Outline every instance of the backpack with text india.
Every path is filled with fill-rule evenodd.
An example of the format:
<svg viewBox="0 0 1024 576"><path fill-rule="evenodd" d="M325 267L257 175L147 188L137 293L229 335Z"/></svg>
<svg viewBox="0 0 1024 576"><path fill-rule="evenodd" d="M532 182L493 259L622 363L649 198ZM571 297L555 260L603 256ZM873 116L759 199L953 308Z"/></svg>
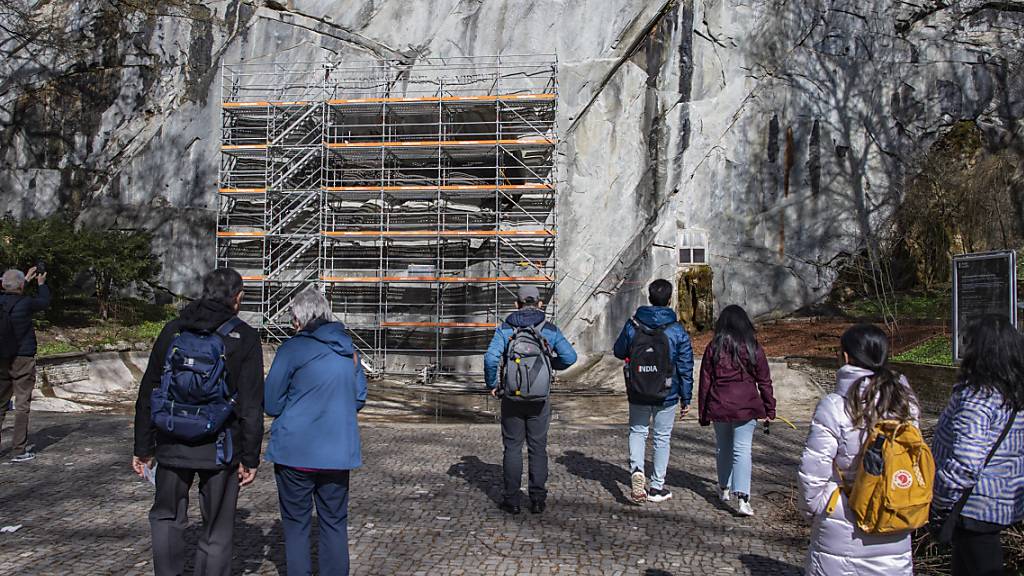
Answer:
<svg viewBox="0 0 1024 576"><path fill-rule="evenodd" d="M547 339L540 333L544 322L535 326L515 327L506 347L501 369L501 389L502 397L513 401L536 402L544 401L548 398L553 377L551 362L553 352Z"/></svg>
<svg viewBox="0 0 1024 576"><path fill-rule="evenodd" d="M852 485L839 487L832 493L826 511L830 515L838 503L841 491L848 495L848 504L859 529L867 533L886 534L912 531L927 524L932 497L935 468L934 458L920 431L913 423L894 420L882 420L871 429L859 455L857 472ZM842 473L837 469L838 476L843 480Z"/></svg>
<svg viewBox="0 0 1024 576"><path fill-rule="evenodd" d="M631 320L635 328L623 369L626 383L627 394L630 401L638 403L658 403L663 401L669 396L672 386L674 371L669 340L665 330L669 325L652 328L641 323L635 319Z"/></svg>
<svg viewBox="0 0 1024 576"><path fill-rule="evenodd" d="M183 330L176 334L169 347L162 370L160 386L153 390L151 398L152 421L158 430L185 443L201 443L216 440L217 465L227 465L233 460L233 444L227 424L234 411L235 397L228 393L224 338L242 323L235 316L211 333Z"/></svg>

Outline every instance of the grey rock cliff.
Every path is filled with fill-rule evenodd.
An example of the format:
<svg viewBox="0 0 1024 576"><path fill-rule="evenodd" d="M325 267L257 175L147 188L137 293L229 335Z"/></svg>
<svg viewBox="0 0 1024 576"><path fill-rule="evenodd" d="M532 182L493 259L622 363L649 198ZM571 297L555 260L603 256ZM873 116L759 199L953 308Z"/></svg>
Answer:
<svg viewBox="0 0 1024 576"><path fill-rule="evenodd" d="M213 262L221 62L413 60L426 56L555 53L559 62L559 217L557 319L584 352L605 349L655 276L675 276L677 239L682 229L707 231L717 302L742 304L755 315L787 312L824 297L834 280L836 259L862 249L867 231L884 223L916 158L945 127L963 119L974 119L1002 145L1019 147L1023 78L1024 2L903 2L879 0L582 0L379 0L204 3L166 0L138 9L139 3L52 2L38 18L68 23L59 33L31 41L0 31L0 164L0 211L24 217L68 210L83 223L143 227L157 231L168 287L193 293L195 274Z"/></svg>

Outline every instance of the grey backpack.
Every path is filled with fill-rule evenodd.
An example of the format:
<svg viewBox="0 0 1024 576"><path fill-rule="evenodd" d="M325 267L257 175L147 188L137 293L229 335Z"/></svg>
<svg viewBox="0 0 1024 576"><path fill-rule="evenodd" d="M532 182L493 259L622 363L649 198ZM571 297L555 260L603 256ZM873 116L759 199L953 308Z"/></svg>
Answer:
<svg viewBox="0 0 1024 576"><path fill-rule="evenodd" d="M548 398L553 377L551 363L552 351L550 345L540 332L543 322L535 326L515 327L505 351L501 375L502 393L504 398L515 401L530 402L544 401Z"/></svg>

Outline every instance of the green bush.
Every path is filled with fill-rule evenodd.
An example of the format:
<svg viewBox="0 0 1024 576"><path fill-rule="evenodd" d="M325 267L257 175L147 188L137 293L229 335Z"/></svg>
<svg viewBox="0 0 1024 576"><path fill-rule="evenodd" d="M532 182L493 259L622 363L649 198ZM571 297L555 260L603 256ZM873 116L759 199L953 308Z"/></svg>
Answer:
<svg viewBox="0 0 1024 576"><path fill-rule="evenodd" d="M952 340L951 336L945 335L933 338L913 348L893 357L893 361L950 366L953 365L952 356Z"/></svg>

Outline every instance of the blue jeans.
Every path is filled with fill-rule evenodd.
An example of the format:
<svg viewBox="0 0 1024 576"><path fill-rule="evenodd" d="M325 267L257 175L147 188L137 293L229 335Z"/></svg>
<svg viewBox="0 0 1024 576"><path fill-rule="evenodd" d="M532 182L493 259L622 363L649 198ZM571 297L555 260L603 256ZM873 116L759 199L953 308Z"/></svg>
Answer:
<svg viewBox="0 0 1024 576"><path fill-rule="evenodd" d="M675 419L676 405L667 406L634 404L629 403L629 456L631 472L638 470L643 471L645 467L645 457L646 441L650 424L653 419L653 458L654 470L650 482L651 489L661 489L664 485L669 458L671 434Z"/></svg>
<svg viewBox="0 0 1024 576"><path fill-rule="evenodd" d="M752 460L751 455L752 439L757 423L756 419L743 422L713 422L716 438L716 459L719 488L728 489L735 493L750 496Z"/></svg>
<svg viewBox="0 0 1024 576"><path fill-rule="evenodd" d="M307 472L276 464L275 470L285 542L287 572L288 576L312 576L310 530L314 501L316 507L319 529L319 572L320 576L347 575L349 570L348 536L347 532L349 471L325 471Z"/></svg>

